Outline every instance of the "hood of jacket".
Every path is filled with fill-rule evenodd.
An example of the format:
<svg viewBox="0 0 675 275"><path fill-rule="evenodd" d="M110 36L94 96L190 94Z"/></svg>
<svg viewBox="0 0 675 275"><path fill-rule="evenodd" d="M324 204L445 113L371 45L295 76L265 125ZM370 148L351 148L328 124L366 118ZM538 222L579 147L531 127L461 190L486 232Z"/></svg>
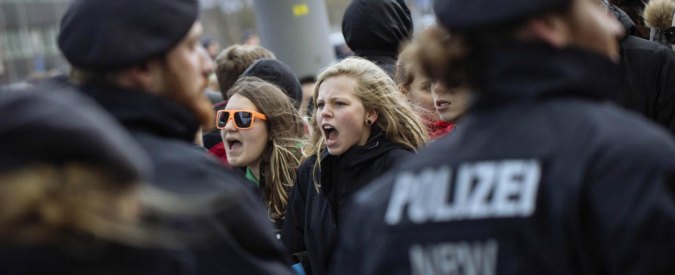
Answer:
<svg viewBox="0 0 675 275"><path fill-rule="evenodd" d="M629 35L635 35L636 31L636 26L634 22L625 11L624 11L615 5L610 5L609 8L610 10L623 26L626 32L625 33L624 38Z"/></svg>
<svg viewBox="0 0 675 275"><path fill-rule="evenodd" d="M506 44L488 51L478 58L489 61L489 66L485 66L479 77L478 97L473 107L502 105L505 101L540 100L556 97L577 97L595 100L607 100L610 96L610 92L618 89L619 66L607 58L583 49L571 48L558 49L542 43L531 42L527 43L520 43Z"/></svg>
<svg viewBox="0 0 675 275"><path fill-rule="evenodd" d="M153 95L143 91L136 91L110 85L86 85L82 87L83 92L95 100L105 109L121 122L121 124L131 131L145 132L160 136L184 140L185 141L192 142L199 127L199 123L196 117L185 107L167 98Z"/></svg>
<svg viewBox="0 0 675 275"><path fill-rule="evenodd" d="M651 28L650 36L650 40L669 46L662 34L663 30L673 25L672 19L675 13L675 0L651 0L646 5L643 12L643 18L647 27Z"/></svg>
<svg viewBox="0 0 675 275"><path fill-rule="evenodd" d="M413 24L410 11L403 0L353 0L345 11L342 23L342 32L347 44L357 56L367 57L373 55L397 57L400 43L412 38L413 28Z"/></svg>

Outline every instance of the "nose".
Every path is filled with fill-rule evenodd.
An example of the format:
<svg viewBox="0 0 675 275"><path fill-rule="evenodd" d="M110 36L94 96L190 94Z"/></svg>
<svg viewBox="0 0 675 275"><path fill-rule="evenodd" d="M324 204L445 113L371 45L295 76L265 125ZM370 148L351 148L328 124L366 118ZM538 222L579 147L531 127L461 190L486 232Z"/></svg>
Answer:
<svg viewBox="0 0 675 275"><path fill-rule="evenodd" d="M238 130L238 128L236 128L234 124L234 120L230 118L226 123L225 127L222 130L222 132L234 132Z"/></svg>
<svg viewBox="0 0 675 275"><path fill-rule="evenodd" d="M323 117L332 117L333 113L331 108L330 108L329 104L325 104L321 110L320 112L320 116Z"/></svg>
<svg viewBox="0 0 675 275"><path fill-rule="evenodd" d="M214 61L211 58L206 50L203 46L199 45L198 50L200 60L202 64L202 70L203 74L207 76L211 74L214 71L215 67Z"/></svg>

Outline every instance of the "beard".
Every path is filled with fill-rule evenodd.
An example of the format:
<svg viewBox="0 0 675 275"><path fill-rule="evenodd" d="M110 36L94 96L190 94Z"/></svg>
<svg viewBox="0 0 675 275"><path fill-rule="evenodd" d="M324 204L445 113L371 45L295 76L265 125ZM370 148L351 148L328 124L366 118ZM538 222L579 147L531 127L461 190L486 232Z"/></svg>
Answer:
<svg viewBox="0 0 675 275"><path fill-rule="evenodd" d="M182 106L186 107L195 117L202 128L210 128L214 125L215 115L211 103L204 93L208 83L208 78L205 76L200 78L199 83L199 87L197 91L192 90L193 88L185 84L185 81L179 81L182 79L178 72L169 68L167 68L164 75L165 83L168 92L167 95L168 97Z"/></svg>

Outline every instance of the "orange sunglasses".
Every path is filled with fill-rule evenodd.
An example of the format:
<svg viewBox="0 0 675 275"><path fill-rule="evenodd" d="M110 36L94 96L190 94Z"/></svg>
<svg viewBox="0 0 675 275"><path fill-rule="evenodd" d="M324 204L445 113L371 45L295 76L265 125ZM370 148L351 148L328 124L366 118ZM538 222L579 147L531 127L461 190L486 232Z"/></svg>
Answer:
<svg viewBox="0 0 675 275"><path fill-rule="evenodd" d="M267 117L263 114L258 112L245 110L221 110L217 112L216 121L216 127L219 129L223 129L227 124L230 120L234 120L234 126L238 129L247 129L251 128L256 118L264 120L267 120Z"/></svg>

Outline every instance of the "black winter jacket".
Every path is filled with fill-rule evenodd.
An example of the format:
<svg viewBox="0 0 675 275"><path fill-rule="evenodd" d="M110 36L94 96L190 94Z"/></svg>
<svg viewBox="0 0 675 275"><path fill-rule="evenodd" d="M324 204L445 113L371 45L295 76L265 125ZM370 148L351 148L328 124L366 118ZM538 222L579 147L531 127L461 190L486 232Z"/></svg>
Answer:
<svg viewBox="0 0 675 275"><path fill-rule="evenodd" d="M206 201L207 209L203 209L212 216L211 221L196 220L181 224L181 228L186 229L211 232L213 238L210 242L193 247L191 251L195 256L199 274L289 274L290 270L283 254L283 246L274 239L271 226L266 218L266 212L260 201L245 187L246 181L224 167L202 149L192 144L198 125L193 115L185 108L170 100L140 91L132 91L110 86L86 86L81 89L120 121L131 133L150 157L155 170L148 182L154 186L196 203Z"/></svg>
<svg viewBox="0 0 675 275"><path fill-rule="evenodd" d="M621 78L624 83L620 87L617 100L623 106L638 112L660 125L669 129L671 133L675 136L675 52L671 49L660 44L634 36L635 30L635 24L626 13L613 6L614 12L624 26L627 34L621 41Z"/></svg>
<svg viewBox="0 0 675 275"><path fill-rule="evenodd" d="M373 62L379 66L393 78L395 71L395 65L401 43L412 38L413 30L413 23L410 11L403 0L355 0L350 3L344 14L342 24L342 31L346 42L356 56L360 56Z"/></svg>
<svg viewBox="0 0 675 275"><path fill-rule="evenodd" d="M671 274L675 268L672 258L675 253L675 202L673 195L675 160L675 145L667 133L641 117L626 112L611 104L598 101L602 91L612 89L615 83L612 63L594 54L574 49L559 50L543 45L504 46L487 54L491 65L485 68L477 101L452 135L433 143L417 156L355 195L355 207L345 223L342 233L346 236L337 251L332 274Z"/></svg>
<svg viewBox="0 0 675 275"><path fill-rule="evenodd" d="M331 253L336 243L339 230L338 226L346 212L346 205L356 191L387 171L395 164L414 153L402 145L390 142L384 138L382 132L376 131L364 146L354 146L340 156L332 156L325 150L321 156L320 170L317 176L321 183L321 193L317 193L313 179L313 170L316 158L312 157L303 162L298 170L296 181L290 197L282 233L282 240L292 254L302 262L307 274L326 274Z"/></svg>
<svg viewBox="0 0 675 275"><path fill-rule="evenodd" d="M56 274L83 275L93 274L104 275L115 275L122 274L131 275L164 274L198 275L195 272L194 259L183 253L152 249L148 249L101 241L81 240L45 245L15 245L4 243L0 246L0 274L11 275L33 275Z"/></svg>

